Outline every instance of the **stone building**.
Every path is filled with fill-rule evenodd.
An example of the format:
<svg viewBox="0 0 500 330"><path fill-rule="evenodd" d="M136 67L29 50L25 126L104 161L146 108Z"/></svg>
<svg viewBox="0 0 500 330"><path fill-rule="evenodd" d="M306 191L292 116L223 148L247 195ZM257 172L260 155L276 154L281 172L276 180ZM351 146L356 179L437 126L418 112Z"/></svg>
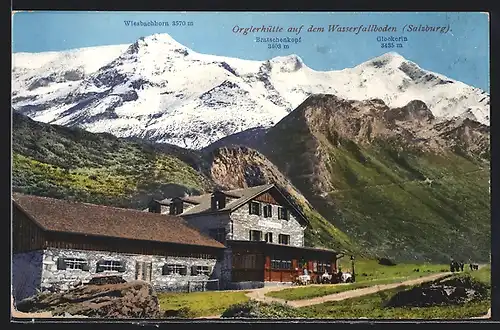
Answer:
<svg viewBox="0 0 500 330"><path fill-rule="evenodd" d="M114 274L119 274L126 280L144 280L150 282L157 291L180 291L197 290L202 285L213 285L216 289L218 283L204 280L220 278L225 246L190 226L180 217L62 200L14 193L12 198L13 206L13 232L12 281L13 295L16 301L31 296L40 290L63 290L75 285L89 281L93 277Z"/></svg>
<svg viewBox="0 0 500 330"><path fill-rule="evenodd" d="M306 268L313 280L326 271L330 274L336 272L338 253L330 250L306 247L304 243L304 232L309 224L307 217L302 213L279 187L273 184L265 185L227 191L215 191L211 194L177 197L151 201L148 211L152 213L159 213L168 216L181 216L192 227L220 242L226 246L221 272L221 282L225 288L251 288L279 282L290 282Z"/></svg>

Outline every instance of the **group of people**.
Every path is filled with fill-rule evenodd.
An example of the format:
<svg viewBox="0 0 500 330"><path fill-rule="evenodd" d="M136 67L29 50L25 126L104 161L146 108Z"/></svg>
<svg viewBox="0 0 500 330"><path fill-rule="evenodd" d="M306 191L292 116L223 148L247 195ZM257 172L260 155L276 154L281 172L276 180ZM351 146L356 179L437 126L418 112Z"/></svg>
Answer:
<svg viewBox="0 0 500 330"><path fill-rule="evenodd" d="M338 271L331 274L325 269L324 273L322 275L318 274L315 276L311 276L308 270L306 268L302 269L302 270L300 275L296 276L295 282L299 284L306 284L310 283L323 284L328 284L348 282L353 282L353 277L349 272L345 273L339 268Z"/></svg>
<svg viewBox="0 0 500 330"><path fill-rule="evenodd" d="M455 272L464 271L465 264L462 260L462 262L458 262L452 259L450 263L450 270L451 272ZM479 268L479 265L471 262L469 265L469 267L471 271L480 269Z"/></svg>

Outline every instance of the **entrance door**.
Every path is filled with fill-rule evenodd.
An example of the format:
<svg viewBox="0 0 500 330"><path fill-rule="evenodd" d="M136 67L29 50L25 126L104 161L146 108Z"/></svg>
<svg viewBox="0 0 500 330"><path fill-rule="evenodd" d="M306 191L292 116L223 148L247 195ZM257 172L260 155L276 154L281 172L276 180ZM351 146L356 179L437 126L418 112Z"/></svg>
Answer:
<svg viewBox="0 0 500 330"><path fill-rule="evenodd" d="M137 261L136 264L136 279L145 281L150 282L151 280L152 263L150 262L145 262Z"/></svg>

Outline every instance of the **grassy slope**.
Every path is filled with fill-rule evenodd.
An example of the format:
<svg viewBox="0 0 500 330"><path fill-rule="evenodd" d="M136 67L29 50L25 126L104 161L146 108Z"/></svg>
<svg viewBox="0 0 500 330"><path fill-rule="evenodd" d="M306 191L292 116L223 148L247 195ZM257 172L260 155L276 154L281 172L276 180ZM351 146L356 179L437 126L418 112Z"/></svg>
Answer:
<svg viewBox="0 0 500 330"><path fill-rule="evenodd" d="M353 231L353 238L375 254L386 254L396 258L406 260L430 258L444 262L453 257L468 260L487 260L490 250L490 208L488 187L489 165L469 160L455 154L442 155L422 154L417 155L409 153L396 155L390 148L360 148L356 146L350 149L330 149L331 155L335 160L330 167L331 178L338 190L329 194L329 199L335 203L341 230L348 225ZM430 184L423 182L427 178L434 181Z"/></svg>
<svg viewBox="0 0 500 330"><path fill-rule="evenodd" d="M301 204L297 202L308 219L310 224L304 233L306 246L328 248L347 253L350 253L358 255L362 253L361 249L357 243L351 239L342 231L329 222L320 214L314 209L305 204Z"/></svg>
<svg viewBox="0 0 500 330"><path fill-rule="evenodd" d="M395 289L382 291L374 294L336 302L332 302L301 308L297 312L301 317L322 318L357 318L361 317L372 318L392 319L396 318L407 319L460 319L481 316L486 314L491 305L490 297L480 301L454 306L417 307L407 308L382 308L383 303L388 300L396 293L400 291L409 289L409 287L401 287ZM461 273L454 276L466 276L469 274L477 280L491 286L491 271L490 267L484 267L478 271Z"/></svg>
<svg viewBox="0 0 500 330"><path fill-rule="evenodd" d="M155 193L176 190L200 191L205 188L206 180L186 162L171 154L160 152L147 144L119 139L108 134L94 134L81 130L40 124L23 117L15 116L13 131L13 189L25 193L75 199L88 202L126 206L144 207L148 199Z"/></svg>
<svg viewBox="0 0 500 330"><path fill-rule="evenodd" d="M205 292L183 293L162 293L158 294L159 304L162 311L172 310L174 311L182 309L186 310L184 317L197 317L218 315L220 314L231 305L248 301L249 298L245 296L246 291L231 292L229 291L220 291L218 292Z"/></svg>
<svg viewBox="0 0 500 330"><path fill-rule="evenodd" d="M351 141L335 137L341 144L334 147L333 138L310 132L305 124L297 124L285 121L267 133L263 152L292 182L305 196L319 213L361 246L366 253L372 256L389 256L398 260L431 260L446 263L450 257L467 260L484 261L488 259L490 248L490 226L489 163L467 159L457 154L450 153L446 155L424 154L411 151L396 153L398 146L389 141L382 141L365 146L360 146ZM313 188L323 185L329 180L335 188L330 191L318 191ZM433 180L432 184L424 183L426 178ZM327 193L320 197L320 192Z"/></svg>
<svg viewBox="0 0 500 330"><path fill-rule="evenodd" d="M289 300L299 300L322 296L371 286L401 282L411 279L429 275L436 272L448 271L447 265L433 264L400 264L393 266L389 266L379 265L376 260L368 260L356 260L355 264L356 278L356 283L341 285L313 285L305 287L285 289L280 291L270 292L266 295L273 297ZM351 271L351 262L346 258L339 261L342 271ZM418 268L419 272L415 271Z"/></svg>

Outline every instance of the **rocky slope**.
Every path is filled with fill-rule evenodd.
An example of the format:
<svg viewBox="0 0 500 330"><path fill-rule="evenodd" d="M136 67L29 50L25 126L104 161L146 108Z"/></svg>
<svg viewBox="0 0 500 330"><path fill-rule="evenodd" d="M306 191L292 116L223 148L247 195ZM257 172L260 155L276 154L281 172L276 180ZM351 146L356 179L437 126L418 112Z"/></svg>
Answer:
<svg viewBox="0 0 500 330"><path fill-rule="evenodd" d="M273 126L312 94L326 93L353 100L380 99L392 107L401 107L416 98L425 102L436 117L451 118L457 116L471 118L489 126L489 93L425 69L395 53L388 53L351 68L322 72L311 69L296 55L275 57L265 61L252 61L198 53L178 43L167 34L158 34L139 39L130 45L103 46L59 52L37 53L17 53L13 55L12 103L16 110L39 121L67 126L77 126L92 132L106 132L121 137L139 137L158 142L165 142L192 149L200 149L226 136L253 128Z"/></svg>
<svg viewBox="0 0 500 330"><path fill-rule="evenodd" d="M249 143L274 164L326 219L362 245L364 250L379 255L387 255L400 260L433 260L447 262L450 257L478 260L488 260L490 247L489 143L489 127L467 118L445 119L436 117L422 101L412 101L402 107L392 108L379 99L360 101L345 100L332 95L317 95L310 97L288 116ZM244 144L246 139L228 137L218 142L218 146Z"/></svg>

